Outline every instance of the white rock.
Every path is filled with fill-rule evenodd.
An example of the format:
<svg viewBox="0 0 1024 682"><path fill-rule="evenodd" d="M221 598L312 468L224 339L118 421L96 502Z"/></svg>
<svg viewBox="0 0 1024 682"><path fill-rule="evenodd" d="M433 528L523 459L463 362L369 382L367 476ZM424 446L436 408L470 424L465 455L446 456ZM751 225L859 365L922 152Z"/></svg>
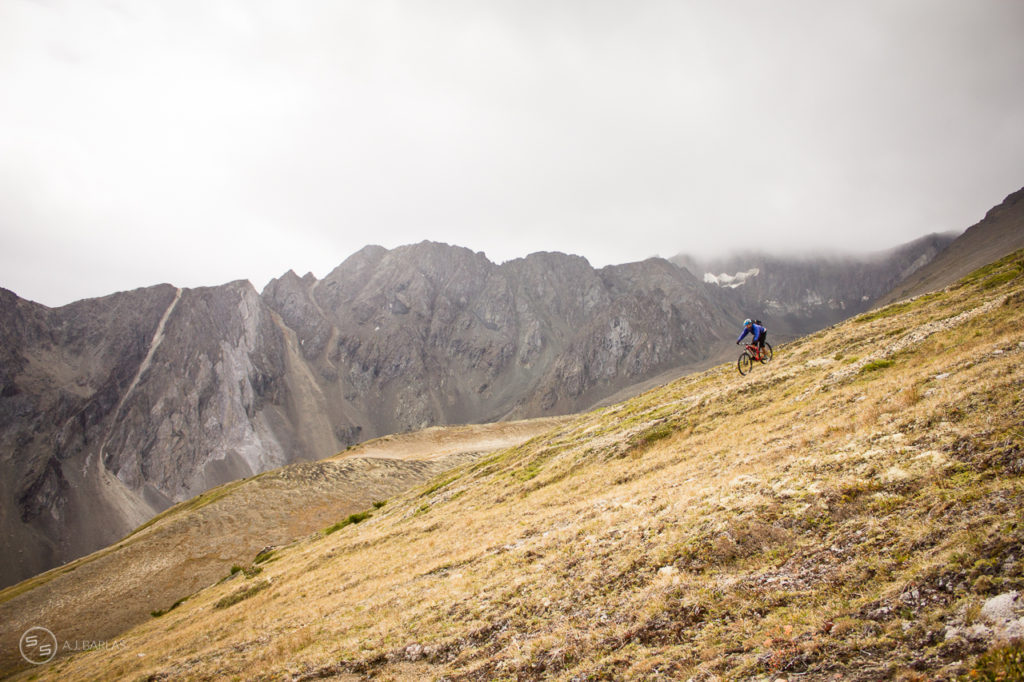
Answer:
<svg viewBox="0 0 1024 682"><path fill-rule="evenodd" d="M658 571L659 575L663 575L668 576L673 575L679 571L675 566L668 565L666 566L660 567Z"/></svg>
<svg viewBox="0 0 1024 682"><path fill-rule="evenodd" d="M1011 591L986 600L981 610L981 617L994 624L1004 624L1014 620L1024 613L1024 606L1017 591Z"/></svg>

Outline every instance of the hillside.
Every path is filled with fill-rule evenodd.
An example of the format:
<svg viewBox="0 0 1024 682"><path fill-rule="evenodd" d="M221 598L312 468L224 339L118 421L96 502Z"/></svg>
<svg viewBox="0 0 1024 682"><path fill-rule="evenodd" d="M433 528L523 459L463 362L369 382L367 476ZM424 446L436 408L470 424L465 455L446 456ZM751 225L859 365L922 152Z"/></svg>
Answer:
<svg viewBox="0 0 1024 682"><path fill-rule="evenodd" d="M261 294L246 280L193 290L161 285L49 309L0 288L0 534L16 548L0 566L2 587L111 544L153 515L212 487L292 463L321 459L360 441L435 425L489 422L579 412L611 397L635 394L633 387L719 361L746 313L734 291L709 284L661 258L595 269L582 257L542 252L498 265L466 248L425 242L389 250L371 245L354 254L322 279L288 272L268 284ZM933 254L925 242L908 245L906 253L866 274L872 282ZM825 265L813 274L820 279L830 271Z"/></svg>
<svg viewBox="0 0 1024 682"><path fill-rule="evenodd" d="M173 610L85 653L63 654L50 664L23 672L39 679L396 679L671 679L934 680L1020 664L1022 650L1001 646L1024 626L1018 593L1024 586L1024 458L1024 343L1020 336L1024 298L1024 252L1019 252L949 288L870 313L776 349L776 360L743 378L730 363L661 387L626 402L578 416L523 444L467 464L368 513L370 517L332 533L301 537L260 565L263 572L201 589ZM57 638L93 640L86 622Z"/></svg>
<svg viewBox="0 0 1024 682"><path fill-rule="evenodd" d="M49 309L0 290L0 533L20 550L0 566L0 585L10 584L114 542L156 513L212 487L295 462L316 460L365 440L440 424L476 423L574 412L622 388L681 364L703 360L732 333L741 312L690 274L659 259L595 270L582 257L541 253L499 265L468 249L427 242L391 250L367 246L321 280L287 273L258 293L248 281L191 290L163 285Z"/></svg>
<svg viewBox="0 0 1024 682"><path fill-rule="evenodd" d="M67 632L87 623L91 639L108 639L149 618L150 612L165 608L228 575L232 566L247 566L258 553L325 528L463 463L474 461L496 450L514 446L560 423L557 417L497 424L437 428L369 441L318 462L294 464L250 478L220 486L167 510L110 547L0 591L0 670L17 662L18 635L34 623L45 622L54 630Z"/></svg>

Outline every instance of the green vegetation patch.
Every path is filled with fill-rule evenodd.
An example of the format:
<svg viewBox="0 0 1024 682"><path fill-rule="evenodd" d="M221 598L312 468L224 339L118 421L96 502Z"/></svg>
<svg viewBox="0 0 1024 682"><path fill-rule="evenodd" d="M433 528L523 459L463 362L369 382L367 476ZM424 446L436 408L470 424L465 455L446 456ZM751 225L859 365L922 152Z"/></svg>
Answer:
<svg viewBox="0 0 1024 682"><path fill-rule="evenodd" d="M230 594L217 601L214 605L214 609L222 609L233 605L251 597L266 589L270 586L270 581L266 580L261 580L249 586L245 587Z"/></svg>
<svg viewBox="0 0 1024 682"><path fill-rule="evenodd" d="M984 289L990 289L1013 280L1020 276L1021 272L1020 266L1015 264L1015 268L1005 270L985 280L980 286Z"/></svg>
<svg viewBox="0 0 1024 682"><path fill-rule="evenodd" d="M882 359L869 362L862 367L859 374L868 374L874 372L893 366L896 363L890 359Z"/></svg>
<svg viewBox="0 0 1024 682"><path fill-rule="evenodd" d="M329 527L324 530L324 535L329 535L349 525L356 524L372 516L372 513L368 511L361 512L352 514L345 519Z"/></svg>
<svg viewBox="0 0 1024 682"><path fill-rule="evenodd" d="M516 469L511 472L512 476L519 481L526 482L531 480L540 474L544 467L552 458L566 447L564 444L557 444L541 451L531 460L526 463L524 467Z"/></svg>
<svg viewBox="0 0 1024 682"><path fill-rule="evenodd" d="M982 288L990 288L988 282L998 277L1002 277L1007 271L1013 275L1004 281L1011 281L1024 270L1024 248L1014 252L999 260L979 268L966 276L957 284L960 286L982 282Z"/></svg>
<svg viewBox="0 0 1024 682"><path fill-rule="evenodd" d="M673 424L663 423L651 427L637 436L635 440L638 444L648 445L671 436L677 430Z"/></svg>
<svg viewBox="0 0 1024 682"><path fill-rule="evenodd" d="M900 315L913 309L922 307L946 295L944 291L938 291L925 294L912 299L891 304L878 310L868 312L856 317L854 321L860 323L864 323L876 320L888 318Z"/></svg>

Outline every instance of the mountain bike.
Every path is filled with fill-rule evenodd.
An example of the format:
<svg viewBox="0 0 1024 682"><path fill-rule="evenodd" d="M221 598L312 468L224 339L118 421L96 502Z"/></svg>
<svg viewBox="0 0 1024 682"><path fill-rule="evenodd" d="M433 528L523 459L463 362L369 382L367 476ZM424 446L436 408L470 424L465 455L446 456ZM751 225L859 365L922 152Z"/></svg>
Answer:
<svg viewBox="0 0 1024 682"><path fill-rule="evenodd" d="M739 357L737 364L738 371L742 375L746 375L752 368L754 362L759 362L763 364L770 362L773 356L773 351L771 345L765 341L763 352L756 344L749 344L745 345L745 349Z"/></svg>

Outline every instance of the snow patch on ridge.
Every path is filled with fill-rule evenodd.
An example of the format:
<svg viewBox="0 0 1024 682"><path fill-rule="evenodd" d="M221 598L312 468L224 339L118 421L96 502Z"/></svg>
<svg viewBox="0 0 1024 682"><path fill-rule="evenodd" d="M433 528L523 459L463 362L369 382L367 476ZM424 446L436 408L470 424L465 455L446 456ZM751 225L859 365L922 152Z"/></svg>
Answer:
<svg viewBox="0 0 1024 682"><path fill-rule="evenodd" d="M723 273L716 275L712 273L704 273L704 282L717 285L721 287L736 288L744 284L748 279L756 276L760 273L759 268L753 268L747 271L738 272L734 275Z"/></svg>

